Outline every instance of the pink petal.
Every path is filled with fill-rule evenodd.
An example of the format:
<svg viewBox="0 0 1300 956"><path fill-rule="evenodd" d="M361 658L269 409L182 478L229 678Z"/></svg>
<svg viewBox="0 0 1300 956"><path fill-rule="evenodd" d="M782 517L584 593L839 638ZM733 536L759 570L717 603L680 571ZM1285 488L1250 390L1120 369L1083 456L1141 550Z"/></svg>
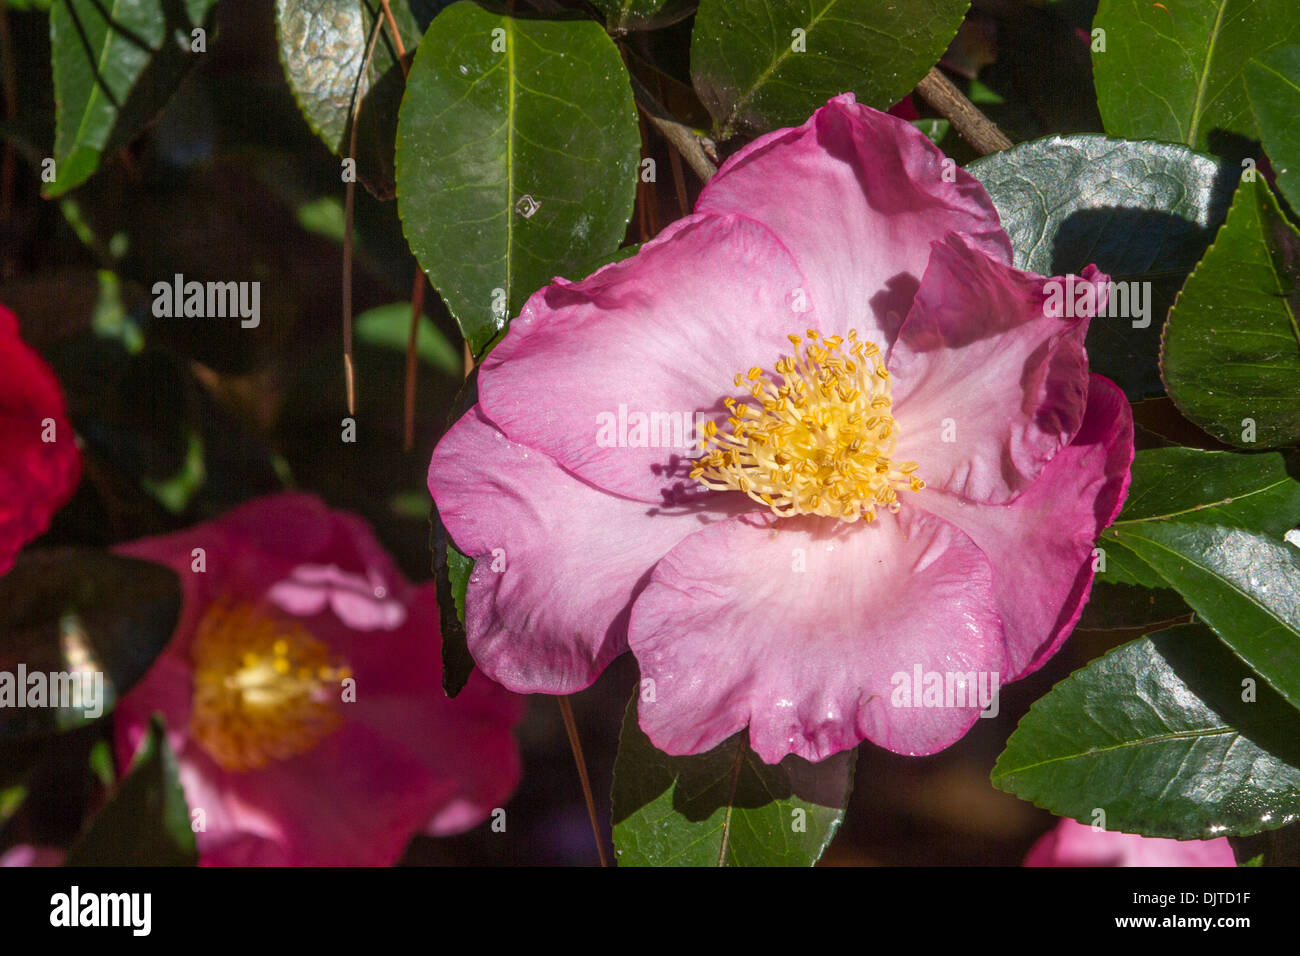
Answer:
<svg viewBox="0 0 1300 956"><path fill-rule="evenodd" d="M950 161L911 123L857 104L851 92L833 98L800 127L778 130L757 139L728 160L702 191L696 212L742 214L766 225L782 241L808 280L810 297L823 317L831 317L834 325L821 331L839 335L851 326L883 348L891 344L930 258L930 244L952 230L970 235L978 249L1009 265L1012 251L991 201L978 181Z"/></svg>
<svg viewBox="0 0 1300 956"><path fill-rule="evenodd" d="M1054 829L1038 839L1023 862L1026 867L1233 867L1237 865L1228 838L1183 841L1095 829L1072 819L1062 818Z"/></svg>
<svg viewBox="0 0 1300 956"><path fill-rule="evenodd" d="M458 548L478 560L467 590L467 639L476 663L489 677L518 692L571 693L590 685L613 658L625 651L627 610L659 558L684 537L719 515L699 508L662 508L606 493L569 474L544 453L509 440L476 406L447 433L435 450L428 481L441 518ZM737 495L709 500L720 509L748 500Z"/></svg>
<svg viewBox="0 0 1300 956"><path fill-rule="evenodd" d="M976 504L936 489L925 489L914 497L916 505L963 529L988 556L993 569L995 594L1005 626L1010 659L1011 679L1017 679L1045 663L1070 633L1086 602L1093 577L1093 549L1102 530L1113 521L1125 501L1134 451L1132 414L1123 393L1107 379L1092 374L1085 417L1072 442L1052 459L1033 483L1015 501L999 505Z"/></svg>
<svg viewBox="0 0 1300 956"><path fill-rule="evenodd" d="M700 490L686 476L680 461L695 455L694 414L724 415L723 397L742 394L732 377L757 365L767 368L792 348L786 336L817 322L810 297L798 313L795 292L808 283L773 234L754 222L736 217L709 216L680 219L630 259L605 267L579 283L559 280L532 296L500 345L487 358L480 369L479 398L484 414L512 440L544 452L585 481L615 493L653 503L664 502L666 489ZM678 416L682 442L675 448L676 434L644 435L659 447L631 447L638 439L634 426L601 435L601 427L618 421L621 405L626 414Z"/></svg>
<svg viewBox="0 0 1300 956"><path fill-rule="evenodd" d="M11 867L54 867L62 865L65 854L64 850L52 847L26 844L20 844L12 847L0 854L0 868Z"/></svg>
<svg viewBox="0 0 1300 956"><path fill-rule="evenodd" d="M434 585L410 586L360 518L331 510L309 495L286 494L255 500L205 525L123 546L120 551L167 564L181 576L185 601L176 635L146 676L119 704L115 716L117 752L127 767L155 711L163 712L190 807L205 810L206 830L196 836L204 864L388 864L398 859L411 835L429 829L442 834L475 824L507 799L519 779L519 760L511 729L522 714L523 700L478 675L454 701L442 696L438 618ZM296 614L308 631L353 669L356 699L339 701L344 724L304 754L241 774L223 770L189 735L193 678L190 651L199 622L217 599L246 603L272 614ZM302 602L301 588L324 590L331 600ZM194 548L205 550L206 571L192 570ZM401 621L390 609L397 602Z"/></svg>
<svg viewBox="0 0 1300 956"><path fill-rule="evenodd" d="M280 848L288 866L391 865L400 858L412 834L421 830L430 816L430 807L445 799L452 782L437 780L425 764L383 732L377 732L360 722L349 721L309 752L250 773L225 773L210 761L204 775L219 780L219 808L231 818L227 826L242 832L255 831ZM210 866L240 862L223 858L213 847L199 846ZM203 761L206 755L190 754L189 760ZM209 817L208 828L212 833L214 818ZM223 826L217 832L230 832Z"/></svg>
<svg viewBox="0 0 1300 956"><path fill-rule="evenodd" d="M633 610L629 639L644 678L654 680L655 701L640 704L640 724L655 745L670 754L702 753L749 724L751 747L769 764L791 753L816 761L858 744L864 738L900 753L932 753L961 737L977 718L979 706L897 707L895 676L901 673L910 680L915 672L1005 674L1005 647L991 592L992 571L985 556L961 531L924 513L904 512L897 517L886 514L870 525L850 525L813 518L738 517L687 537L661 561Z"/></svg>
<svg viewBox="0 0 1300 956"><path fill-rule="evenodd" d="M886 363L895 380L894 409L900 431L896 457L919 462L918 473L928 484L979 502L1004 502L1022 491L1078 430L1087 398L1087 362L1083 344L1087 319L1047 317L1045 278L1016 270L980 252L963 237L952 235L936 245L914 304ZM1090 266L1078 282L1104 283L1107 279Z"/></svg>

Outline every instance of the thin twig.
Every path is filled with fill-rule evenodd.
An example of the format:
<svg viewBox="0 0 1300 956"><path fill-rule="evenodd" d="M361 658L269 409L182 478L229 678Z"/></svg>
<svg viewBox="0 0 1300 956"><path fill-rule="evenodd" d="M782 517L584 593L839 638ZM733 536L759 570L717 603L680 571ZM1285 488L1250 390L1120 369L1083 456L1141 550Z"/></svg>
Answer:
<svg viewBox="0 0 1300 956"><path fill-rule="evenodd" d="M1013 144L992 121L983 114L936 66L917 85L916 90L924 100L952 124L953 128L978 151L984 155L1010 148Z"/></svg>
<svg viewBox="0 0 1300 956"><path fill-rule="evenodd" d="M665 108L634 74L628 73L637 104L644 115L681 155L692 168L702 181L706 182L717 172L717 168L707 154L700 137L693 129L672 117Z"/></svg>
<svg viewBox="0 0 1300 956"><path fill-rule="evenodd" d="M600 829L588 773L570 701L566 695L557 697L572 751L576 762L586 805L597 847L601 866L607 868L608 862Z"/></svg>
<svg viewBox="0 0 1300 956"><path fill-rule="evenodd" d="M425 297L425 277L421 266L417 263L415 273L411 303L411 320L406 355L406 372L404 390L404 451L410 451L414 444L414 422L418 372L417 353L419 319L422 314ZM393 40L404 79L409 76L409 68L406 62L406 50L388 0L380 0L385 20Z"/></svg>
<svg viewBox="0 0 1300 956"><path fill-rule="evenodd" d="M362 85L369 68L383 21L377 17L369 41L365 57L361 65L354 94L348 155L354 165L354 176L345 184L345 232L343 246L342 292L343 304L343 343L346 396L349 416L355 417L356 411L355 394L355 370L353 354L352 275L354 217L356 182L355 169L359 120L363 98Z"/></svg>
<svg viewBox="0 0 1300 956"><path fill-rule="evenodd" d="M404 77L408 75L409 71L405 61L406 53L402 39L391 10L389 0L380 0L384 15L390 30L399 60L399 65L403 72Z"/></svg>

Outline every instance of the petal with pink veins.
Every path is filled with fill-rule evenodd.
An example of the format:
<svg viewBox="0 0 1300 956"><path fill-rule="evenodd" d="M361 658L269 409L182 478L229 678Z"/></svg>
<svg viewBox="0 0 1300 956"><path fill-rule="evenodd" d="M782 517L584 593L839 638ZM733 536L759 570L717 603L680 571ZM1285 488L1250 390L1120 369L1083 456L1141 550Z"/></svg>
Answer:
<svg viewBox="0 0 1300 956"><path fill-rule="evenodd" d="M1122 392L1106 378L1092 374L1085 417L1071 444L1058 453L1023 494L1005 505L977 504L935 489L926 488L915 497L916 506L937 515L965 531L988 556L993 569L994 590L1006 630L1011 672L1008 679L1018 679L1042 665L1067 637L1080 616L1093 580L1093 550L1100 534L1118 515L1128 492L1129 470L1134 454L1132 413Z"/></svg>
<svg viewBox="0 0 1300 956"><path fill-rule="evenodd" d="M700 489L685 476L684 460L696 453L694 426L696 412L711 419L724 414L723 397L749 394L735 386L734 375L756 366L769 368L791 348L787 336L817 322L813 300L796 301L796 292L808 284L793 261L769 231L751 221L729 215L680 219L628 260L605 267L581 282L558 281L531 296L505 338L481 364L478 386L482 411L512 440L547 453L569 471L606 491L654 503L664 502L666 492L696 494ZM661 416L639 432L622 426L623 415Z"/></svg>
<svg viewBox="0 0 1300 956"><path fill-rule="evenodd" d="M1050 317L1046 311L1048 279L1008 267L975 249L965 237L950 235L935 247L918 295L886 363L894 380L894 415L900 426L895 457L918 462L917 474L930 485L977 502L1005 502L1023 491L1078 430L1087 399L1088 371L1084 342L1088 321L1081 318ZM1107 278L1089 266L1077 283L1103 284Z"/></svg>
<svg viewBox="0 0 1300 956"><path fill-rule="evenodd" d="M992 592L992 571L985 556L962 531L926 513L905 512L896 517L886 514L870 525L848 525L819 518L776 519L754 515L733 518L687 537L660 562L632 612L629 641L645 679L654 680L654 701L641 704L638 721L655 746L673 755L708 750L748 724L752 749L766 762L775 763L791 752L815 762L867 739L899 753L929 754L959 739L978 717L979 708L944 699L940 706L912 706L893 693L920 670L922 675L1005 674L1006 652Z"/></svg>
<svg viewBox="0 0 1300 956"><path fill-rule="evenodd" d="M750 505L743 496L707 496L702 505L666 508L608 494L571 475L544 453L510 440L476 406L447 433L435 450L428 481L441 518L457 547L477 560L467 587L467 641L477 664L489 677L518 692L568 694L589 686L613 658L625 651L627 611L660 557L687 535L728 514L725 509Z"/></svg>
<svg viewBox="0 0 1300 956"><path fill-rule="evenodd" d="M827 324L821 332L844 335L852 326L864 337L887 349L908 311L930 256L930 244L950 231L968 234L979 249L1007 264L1012 262L1011 246L984 186L950 160L910 122L860 106L850 92L832 99L800 127L778 130L758 138L727 161L704 189L696 206L697 213L732 213L751 217L773 231L808 278L808 292Z"/></svg>

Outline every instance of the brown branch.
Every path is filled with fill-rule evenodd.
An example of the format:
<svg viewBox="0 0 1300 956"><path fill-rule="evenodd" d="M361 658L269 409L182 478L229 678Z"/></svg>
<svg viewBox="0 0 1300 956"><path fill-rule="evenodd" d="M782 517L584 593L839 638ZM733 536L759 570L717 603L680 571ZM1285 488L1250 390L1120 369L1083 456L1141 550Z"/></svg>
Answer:
<svg viewBox="0 0 1300 956"><path fill-rule="evenodd" d="M406 53L402 39L391 10L389 0L380 0L385 19L391 33L398 57L398 61L405 77L410 73L405 61Z"/></svg>
<svg viewBox="0 0 1300 956"><path fill-rule="evenodd" d="M347 406L350 418L356 416L355 390L355 368L353 358L352 272L353 256L353 240L356 181L355 170L358 128L363 96L362 88L364 76L369 69L383 20L376 18L354 92L348 157L354 163L353 178L345 184L345 232L343 244L342 287L343 311L343 350Z"/></svg>
<svg viewBox="0 0 1300 956"><path fill-rule="evenodd" d="M943 117L949 120L956 131L979 152L984 155L1010 148L1014 144L935 66L917 85L916 92Z"/></svg>
<svg viewBox="0 0 1300 956"><path fill-rule="evenodd" d="M557 696L558 701L571 747L577 766L586 805L596 843L601 866L608 867L608 861L595 807L593 794L571 704L567 696Z"/></svg>
<svg viewBox="0 0 1300 956"><path fill-rule="evenodd" d="M629 76L637 104L644 115L681 155L704 183L718 171L706 152L700 136L691 128L672 117L666 109L638 79L629 71Z"/></svg>
<svg viewBox="0 0 1300 956"><path fill-rule="evenodd" d="M675 148L668 151L680 213L683 218L690 214L690 205L685 183L680 154ZM661 102L664 97L664 93L662 77L656 73L656 84Z"/></svg>

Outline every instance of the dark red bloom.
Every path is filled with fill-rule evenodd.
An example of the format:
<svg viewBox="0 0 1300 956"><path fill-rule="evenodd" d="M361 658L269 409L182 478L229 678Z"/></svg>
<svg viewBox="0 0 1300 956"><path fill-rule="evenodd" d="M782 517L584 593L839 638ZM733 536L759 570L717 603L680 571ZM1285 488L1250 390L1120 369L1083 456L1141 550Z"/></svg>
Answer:
<svg viewBox="0 0 1300 956"><path fill-rule="evenodd" d="M21 340L16 315L0 304L0 574L8 572L22 546L47 530L52 516L70 498L80 479L81 459L66 412L66 404L55 375L42 358Z"/></svg>

